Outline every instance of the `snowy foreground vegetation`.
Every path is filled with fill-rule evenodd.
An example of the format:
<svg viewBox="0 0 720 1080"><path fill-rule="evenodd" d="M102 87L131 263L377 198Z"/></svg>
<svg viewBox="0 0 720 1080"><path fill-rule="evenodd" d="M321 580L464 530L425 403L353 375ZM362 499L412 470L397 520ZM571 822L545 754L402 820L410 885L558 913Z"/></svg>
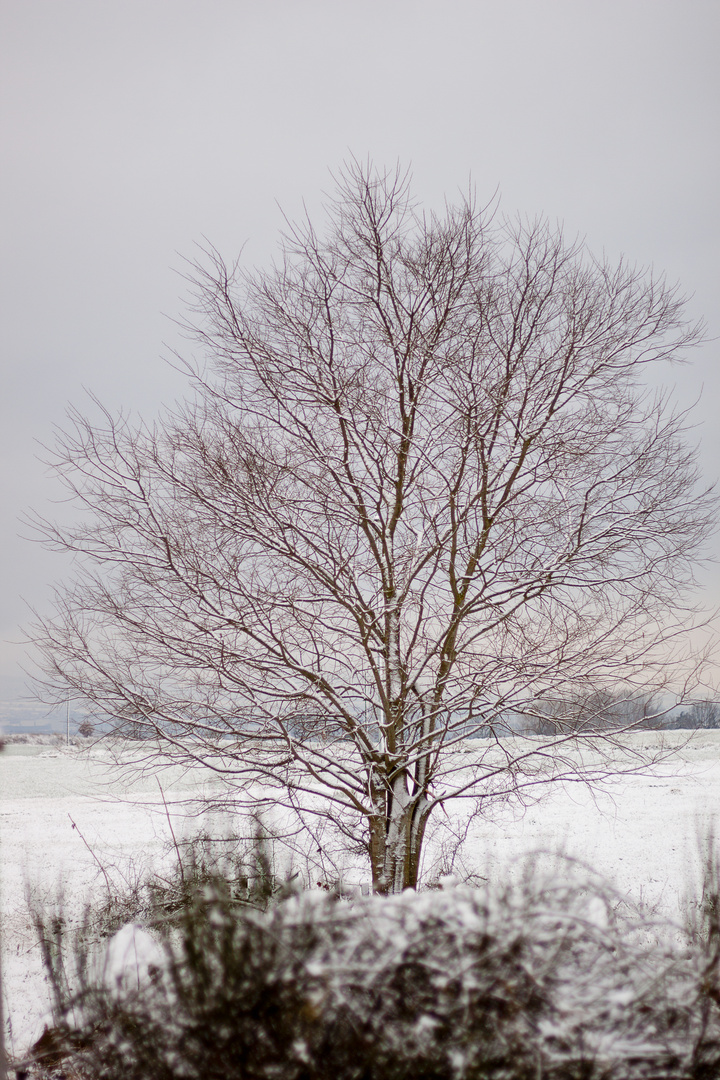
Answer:
<svg viewBox="0 0 720 1080"><path fill-rule="evenodd" d="M717 882L713 868L702 885L696 837L711 830L720 790L720 733L634 734L637 752L674 748L675 754L639 775L619 777L603 797L579 785L552 784L539 804L497 806L490 817L448 817L428 847L423 890L392 899L362 896L362 879L351 857L335 868L309 851L304 862L272 830L264 848L268 861L260 876L252 844L253 822L235 823L235 846L229 851L228 813L193 818L194 798L214 793L196 774L168 773L137 779L104 759L101 745L88 754L74 748L14 747L0 756L0 781L5 999L9 1048L15 1062L24 1060L45 1027L69 1031L65 1060L56 1039L43 1043L47 1064L64 1061L65 1076L115 1077L490 1076L604 1077L719 1076ZM200 875L190 856L208 849L191 838L213 832L224 855ZM42 948L25 897L44 918ZM342 890L339 900L316 886ZM65 899L55 903L62 880Z"/></svg>
<svg viewBox="0 0 720 1080"><path fill-rule="evenodd" d="M702 915L683 948L673 942L669 926L650 923L601 883L586 876L544 881L531 873L518 884L363 899L348 903L315 891L290 897L265 911L240 905L220 880L204 886L175 917L154 925L160 945L144 934L132 949L132 964L99 966L82 935L76 940L74 990L69 989L66 966L45 938L56 995L55 1029L35 1049L53 1063L64 1060L82 1076L119 1080L236 1078L367 1077L558 1077L709 1077L720 1072L720 938L717 867L711 867Z"/></svg>

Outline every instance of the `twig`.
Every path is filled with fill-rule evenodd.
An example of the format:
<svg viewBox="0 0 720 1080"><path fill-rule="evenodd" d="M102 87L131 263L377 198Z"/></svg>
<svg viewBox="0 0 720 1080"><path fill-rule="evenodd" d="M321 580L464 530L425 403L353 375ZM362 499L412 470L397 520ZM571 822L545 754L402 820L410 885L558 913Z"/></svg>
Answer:
<svg viewBox="0 0 720 1080"><path fill-rule="evenodd" d="M105 879L109 897L112 897L113 892L107 872L105 868L85 838L77 825L68 812L68 816L72 824L72 828L78 832L78 834L93 858L99 867Z"/></svg>
<svg viewBox="0 0 720 1080"><path fill-rule="evenodd" d="M164 793L159 779L156 775L156 780L160 791L167 818L169 828L177 855L181 881L184 889L186 884L182 859L178 843L177 842L167 804Z"/></svg>

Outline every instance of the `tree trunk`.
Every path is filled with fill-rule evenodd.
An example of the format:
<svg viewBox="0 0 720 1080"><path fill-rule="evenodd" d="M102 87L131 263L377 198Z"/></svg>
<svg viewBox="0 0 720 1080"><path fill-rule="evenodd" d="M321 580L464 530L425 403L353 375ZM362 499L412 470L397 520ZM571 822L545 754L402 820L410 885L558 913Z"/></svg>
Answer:
<svg viewBox="0 0 720 1080"><path fill-rule="evenodd" d="M389 814L373 816L369 824L369 850L374 892L382 894L397 894L408 888L416 888L418 880L422 847L429 811L425 797L411 797L406 795L405 800L388 797L391 804Z"/></svg>

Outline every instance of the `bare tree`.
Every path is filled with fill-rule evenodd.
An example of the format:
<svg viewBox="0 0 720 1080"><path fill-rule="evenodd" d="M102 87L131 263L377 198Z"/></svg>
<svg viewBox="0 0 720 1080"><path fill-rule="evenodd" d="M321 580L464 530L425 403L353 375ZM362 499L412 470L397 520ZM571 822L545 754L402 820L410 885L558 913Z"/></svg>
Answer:
<svg viewBox="0 0 720 1080"><path fill-rule="evenodd" d="M689 710L683 710L675 719L671 726L676 727L685 727L697 729L715 729L720 728L720 705L717 700L705 697L691 702Z"/></svg>
<svg viewBox="0 0 720 1080"><path fill-rule="evenodd" d="M691 708L691 714L698 728L709 729L717 729L720 725L720 707L717 701L711 699L706 698L693 702Z"/></svg>
<svg viewBox="0 0 720 1080"><path fill-rule="evenodd" d="M87 713L148 730L167 758L206 765L232 780L237 800L273 800L311 829L327 820L369 855L375 889L393 891L417 882L425 827L434 809L453 798L490 800L582 769L573 749L583 739L608 747L627 724L555 726L553 736L521 744L467 738L492 731L504 715L618 682L657 689L667 673L682 670L692 568L713 517L710 495L698 490L694 456L683 438L683 420L663 397L638 383L646 367L677 358L702 335L686 322L676 289L628 266L598 261L545 222L508 222L466 200L439 216L416 211L405 177L351 164L341 177L322 234L308 222L288 228L279 264L265 274L227 267L212 249L193 268L195 300L191 325L204 354L190 366L195 398L151 426L121 417L92 422L74 411L72 431L61 439L56 465L86 516L76 527L43 526L46 539L78 557L76 579L57 594L57 616L39 627L48 686L81 702Z"/></svg>
<svg viewBox="0 0 720 1080"><path fill-rule="evenodd" d="M596 689L580 684L573 688L577 692L570 696L537 699L526 714L521 717L521 730L534 734L551 735L594 731L599 733L660 726L668 711L662 700L658 700L642 689L634 686L608 685Z"/></svg>

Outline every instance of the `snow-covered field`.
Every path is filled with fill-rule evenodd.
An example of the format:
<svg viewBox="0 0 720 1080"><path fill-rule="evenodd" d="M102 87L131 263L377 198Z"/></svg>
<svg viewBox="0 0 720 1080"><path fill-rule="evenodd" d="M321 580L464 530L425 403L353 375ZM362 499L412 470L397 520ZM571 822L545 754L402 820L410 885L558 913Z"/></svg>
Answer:
<svg viewBox="0 0 720 1080"><path fill-rule="evenodd" d="M163 773L162 792L151 774L132 783L123 769L105 762L100 747L88 754L73 748L10 746L0 757L0 883L2 907L3 970L9 1050L20 1054L40 1032L48 1002L39 953L28 914L26 892L50 898L62 887L70 908L106 887L99 863L111 869L113 880L136 879L143 870L167 858L171 840L163 795L169 806L176 835L197 828L197 822L184 821L183 800L207 783L206 776ZM487 877L513 871L524 854L540 850L578 858L612 881L618 890L678 921L698 871L698 839L711 830L720 810L720 732L699 732L688 739L688 732L634 734L631 738L639 749L654 750L661 740L678 750L675 756L643 775L620 777L602 793L588 791L582 784L554 785L541 803L523 809L507 806L471 823L462 857L454 869Z"/></svg>

